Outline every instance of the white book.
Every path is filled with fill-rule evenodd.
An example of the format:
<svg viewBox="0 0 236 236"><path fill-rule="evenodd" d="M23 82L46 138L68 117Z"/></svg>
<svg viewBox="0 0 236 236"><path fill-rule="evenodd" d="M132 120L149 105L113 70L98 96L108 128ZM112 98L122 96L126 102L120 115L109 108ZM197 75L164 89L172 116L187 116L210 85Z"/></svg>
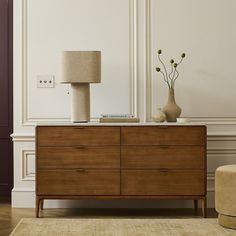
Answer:
<svg viewBox="0 0 236 236"><path fill-rule="evenodd" d="M116 118L123 118L121 117L127 118L131 118L135 116L132 114L101 114L102 117L113 118L113 117Z"/></svg>

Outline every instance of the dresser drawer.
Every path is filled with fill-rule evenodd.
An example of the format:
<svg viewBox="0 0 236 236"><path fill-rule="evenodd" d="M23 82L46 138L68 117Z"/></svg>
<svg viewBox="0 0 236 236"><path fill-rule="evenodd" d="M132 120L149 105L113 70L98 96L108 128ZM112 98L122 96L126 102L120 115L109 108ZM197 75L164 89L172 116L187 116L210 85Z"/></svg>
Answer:
<svg viewBox="0 0 236 236"><path fill-rule="evenodd" d="M121 144L124 145L205 145L205 140L206 130L205 126L177 126L179 127L171 126L150 126L146 127L145 126L141 127L121 127Z"/></svg>
<svg viewBox="0 0 236 236"><path fill-rule="evenodd" d="M121 146L121 158L122 168L174 168L183 169L187 168L198 169L203 169L205 164L204 158L205 154L205 146Z"/></svg>
<svg viewBox="0 0 236 236"><path fill-rule="evenodd" d="M44 168L86 168L120 168L120 148L117 146L107 146L103 147L91 146L75 146L73 147L40 147L37 152L37 166L39 169Z"/></svg>
<svg viewBox="0 0 236 236"><path fill-rule="evenodd" d="M82 169L72 169L70 170L39 170L37 174L37 194L40 195L120 195L120 170L104 170Z"/></svg>
<svg viewBox="0 0 236 236"><path fill-rule="evenodd" d="M121 194L124 195L203 195L205 187L204 182L204 172L200 170L143 170L121 170Z"/></svg>
<svg viewBox="0 0 236 236"><path fill-rule="evenodd" d="M62 126L58 127L56 126L54 127L37 127L37 142L39 146L60 146L83 145L120 145L120 127L96 127L76 126L70 127Z"/></svg>

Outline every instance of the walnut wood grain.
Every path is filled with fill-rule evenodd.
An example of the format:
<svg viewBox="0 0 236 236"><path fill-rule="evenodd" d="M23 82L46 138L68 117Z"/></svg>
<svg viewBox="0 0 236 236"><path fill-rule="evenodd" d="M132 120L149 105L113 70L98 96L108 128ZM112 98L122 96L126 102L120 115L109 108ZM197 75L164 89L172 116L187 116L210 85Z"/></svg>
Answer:
<svg viewBox="0 0 236 236"><path fill-rule="evenodd" d="M46 168L88 168L120 168L120 147L118 146L74 146L72 147L40 147L38 151L37 160L37 165L39 169Z"/></svg>
<svg viewBox="0 0 236 236"><path fill-rule="evenodd" d="M111 170L103 169L98 170L96 169L72 169L70 170L38 170L37 194L40 195L94 195L120 195L120 169L109 169Z"/></svg>
<svg viewBox="0 0 236 236"><path fill-rule="evenodd" d="M60 146L83 145L120 145L120 127L87 127L83 126L65 127L61 126L49 127L45 127L41 126L37 128L37 138L39 146Z"/></svg>
<svg viewBox="0 0 236 236"><path fill-rule="evenodd" d="M138 126L140 127L121 127L121 144L124 145L205 145L205 141L204 137L205 133L205 126L172 126L152 126L144 127Z"/></svg>
<svg viewBox="0 0 236 236"><path fill-rule="evenodd" d="M150 170L152 169L146 170L133 170L127 169L129 170L121 170L121 183L122 181L121 194L124 195L204 195L204 188L203 184L204 180L204 176L203 171L199 170L169 170L165 169L161 170Z"/></svg>
<svg viewBox="0 0 236 236"><path fill-rule="evenodd" d="M37 207L36 212L38 216L40 206L42 206L44 199L181 199L204 200L202 205L203 209L203 215L206 217L206 126L200 126L104 126L39 126L36 130L36 185Z"/></svg>
<svg viewBox="0 0 236 236"><path fill-rule="evenodd" d="M205 150L203 146L121 146L121 158L122 168L178 168L183 169L188 168L199 169L203 169L205 164L204 159L204 154Z"/></svg>

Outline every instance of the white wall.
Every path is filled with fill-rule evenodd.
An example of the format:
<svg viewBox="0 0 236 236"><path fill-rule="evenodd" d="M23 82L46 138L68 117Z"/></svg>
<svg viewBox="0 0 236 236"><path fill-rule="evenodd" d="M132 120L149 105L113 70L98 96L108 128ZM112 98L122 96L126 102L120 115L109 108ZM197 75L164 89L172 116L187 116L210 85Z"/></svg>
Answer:
<svg viewBox="0 0 236 236"><path fill-rule="evenodd" d="M183 111L183 116L190 117L195 121L203 121L207 123L208 129L208 184L209 206L214 207L214 172L217 166L230 163L236 163L236 112L234 108L236 97L234 92L236 72L234 68L234 57L236 50L234 24L236 17L233 11L236 7L236 2L232 0L225 1L221 0L178 0L66 0L14 0L14 132L13 136L14 144L14 176L13 207L34 207L34 161L35 157L34 126L36 122L49 122L68 121L70 114L70 97L67 93L68 87L58 83L60 67L60 51L65 50L90 50L94 49L102 51L102 83L92 85L91 94L92 118L96 119L101 113L133 113L139 115L142 120L148 121L157 107L161 107L165 104L167 97L167 87L154 70L157 64L156 53L157 49L162 48L165 61L175 58L184 51L187 56L180 69L180 76L176 85L176 99ZM49 89L42 89L36 88L36 75L54 75L56 80L55 88ZM168 206L180 207L191 206L182 201ZM143 204L144 207L159 206L157 202ZM92 206L83 201L79 205ZM53 202L50 206L58 206L58 202ZM120 203L119 206L128 206L125 204ZM116 203L110 202L109 207ZM101 206L98 202L93 204Z"/></svg>

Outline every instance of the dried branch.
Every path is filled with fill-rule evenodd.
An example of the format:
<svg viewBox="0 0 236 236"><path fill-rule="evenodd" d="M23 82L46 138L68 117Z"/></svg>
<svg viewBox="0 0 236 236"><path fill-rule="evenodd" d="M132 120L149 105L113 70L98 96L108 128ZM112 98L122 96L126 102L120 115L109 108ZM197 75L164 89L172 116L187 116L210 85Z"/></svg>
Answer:
<svg viewBox="0 0 236 236"><path fill-rule="evenodd" d="M156 71L161 73L163 76L164 81L167 83L169 88L170 88L170 86L169 82L166 78L164 73L163 73L159 67L158 68L157 66Z"/></svg>
<svg viewBox="0 0 236 236"><path fill-rule="evenodd" d="M162 73L164 80L168 85L169 88L171 88L171 87L168 80L166 78L165 80L165 75L161 70L160 72Z"/></svg>
<svg viewBox="0 0 236 236"><path fill-rule="evenodd" d="M161 54L161 50L159 50L158 53L158 57L160 61L163 66L163 67L165 71L167 81L168 80L168 76L166 68L164 63L161 59L160 54Z"/></svg>
<svg viewBox="0 0 236 236"><path fill-rule="evenodd" d="M175 78L173 82L173 88L175 83L176 80L179 76L179 71L178 73L177 68L176 70L177 76Z"/></svg>
<svg viewBox="0 0 236 236"><path fill-rule="evenodd" d="M174 70L173 75L171 79L171 88L174 88L174 82L173 82L175 77L176 67L174 67Z"/></svg>
<svg viewBox="0 0 236 236"><path fill-rule="evenodd" d="M173 72L174 66L173 68L173 63L171 63L171 71L169 75L169 79L171 80L171 75Z"/></svg>
<svg viewBox="0 0 236 236"><path fill-rule="evenodd" d="M183 60L185 57L185 53L182 53L180 61L176 64L178 65L181 64Z"/></svg>
<svg viewBox="0 0 236 236"><path fill-rule="evenodd" d="M164 69L164 71L163 73L159 67L156 68L157 73L158 72L161 72L162 76L163 76L164 80L168 85L169 88L174 88L175 83L177 79L179 76L179 70L178 72L177 68L182 62L185 57L185 53L183 53L181 54L181 58L179 62L177 63L176 64L172 58L170 62L171 64L171 71L168 75L165 65L160 56L160 54L163 52L160 50L158 50L158 58Z"/></svg>

